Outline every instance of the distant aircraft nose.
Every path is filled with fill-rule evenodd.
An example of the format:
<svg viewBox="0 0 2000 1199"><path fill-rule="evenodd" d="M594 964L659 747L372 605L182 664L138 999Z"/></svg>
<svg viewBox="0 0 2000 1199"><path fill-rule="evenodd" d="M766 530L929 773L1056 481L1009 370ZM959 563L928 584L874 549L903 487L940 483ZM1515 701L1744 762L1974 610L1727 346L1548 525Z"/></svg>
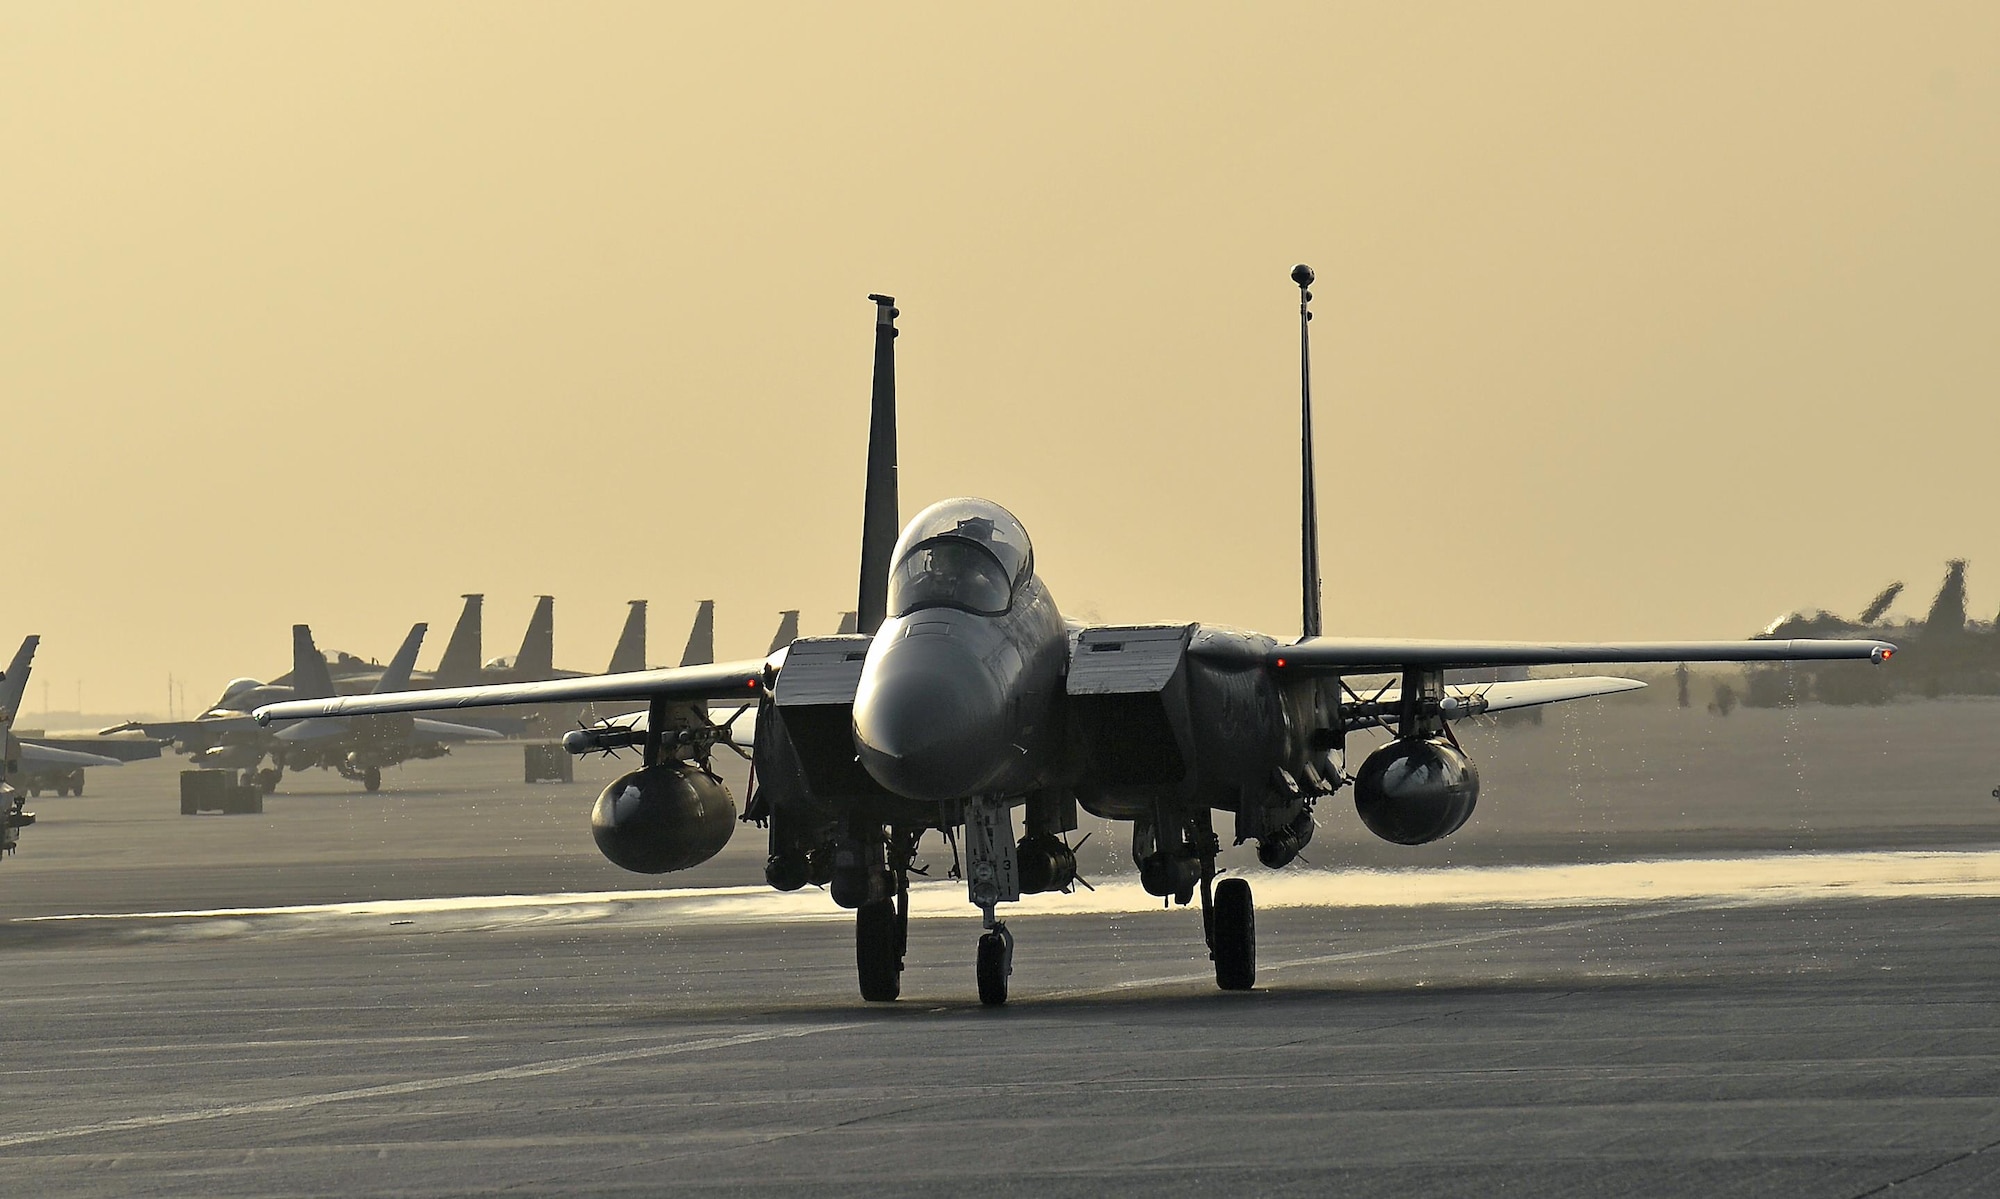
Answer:
<svg viewBox="0 0 2000 1199"><path fill-rule="evenodd" d="M853 734L862 765L881 785L897 794L921 800L948 800L975 795L1006 768L1012 737L1005 725L1005 695L999 683L963 630L917 625L871 650L853 710Z"/></svg>

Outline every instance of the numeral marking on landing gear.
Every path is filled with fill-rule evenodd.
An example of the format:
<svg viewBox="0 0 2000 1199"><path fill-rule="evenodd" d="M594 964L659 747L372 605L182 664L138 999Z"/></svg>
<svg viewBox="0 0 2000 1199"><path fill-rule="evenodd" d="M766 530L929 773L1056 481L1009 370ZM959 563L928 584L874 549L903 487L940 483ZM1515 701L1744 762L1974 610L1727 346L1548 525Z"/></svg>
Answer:
<svg viewBox="0 0 2000 1199"><path fill-rule="evenodd" d="M968 895L971 902L983 908L997 902L1017 902L1021 896L1010 808L1004 800L980 799L966 803L965 818Z"/></svg>

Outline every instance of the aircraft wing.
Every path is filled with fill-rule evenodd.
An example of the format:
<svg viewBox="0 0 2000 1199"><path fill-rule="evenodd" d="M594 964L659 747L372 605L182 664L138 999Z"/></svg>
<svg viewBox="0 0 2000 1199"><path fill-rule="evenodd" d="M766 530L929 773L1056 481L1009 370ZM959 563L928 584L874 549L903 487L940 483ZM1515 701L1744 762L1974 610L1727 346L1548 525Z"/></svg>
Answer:
<svg viewBox="0 0 2000 1199"><path fill-rule="evenodd" d="M698 701L755 697L762 694L765 659L681 667L536 682L408 691L394 693L288 701L261 707L253 715L261 725L277 720L426 711L443 711L482 707L624 700Z"/></svg>
<svg viewBox="0 0 2000 1199"><path fill-rule="evenodd" d="M258 723L248 713L213 717L206 719L178 721L131 721L100 730L100 735L106 736L136 731L151 739L174 742L181 742L193 739L205 739L226 734L256 731Z"/></svg>
<svg viewBox="0 0 2000 1199"><path fill-rule="evenodd" d="M122 766L123 762L117 758L42 745L29 741L20 741L17 759L23 769L31 770L84 767Z"/></svg>
<svg viewBox="0 0 2000 1199"><path fill-rule="evenodd" d="M1268 655L1269 663L1280 671L1318 673L1365 673L1418 668L1438 669L1619 663L1741 662L1857 659L1883 663L1897 651L1892 643L1868 640L1774 640L1666 642L1538 643L1318 637L1274 649Z"/></svg>

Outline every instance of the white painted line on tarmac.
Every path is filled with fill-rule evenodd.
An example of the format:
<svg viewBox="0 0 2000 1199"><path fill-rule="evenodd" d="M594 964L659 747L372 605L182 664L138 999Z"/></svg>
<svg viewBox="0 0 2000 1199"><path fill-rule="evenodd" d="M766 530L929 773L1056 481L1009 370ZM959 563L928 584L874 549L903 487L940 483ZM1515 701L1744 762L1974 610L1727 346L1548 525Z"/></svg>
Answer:
<svg viewBox="0 0 2000 1199"><path fill-rule="evenodd" d="M855 1028L856 1023L805 1026L716 1037L533 1062L515 1066L387 1084L188 1109L22 1133L0 1134L0 1148L42 1143L69 1138L159 1128L233 1117L281 1114L334 1103L399 1096L492 1082L536 1078L588 1069L597 1066L715 1050L768 1041L792 1039Z"/></svg>
<svg viewBox="0 0 2000 1199"><path fill-rule="evenodd" d="M1252 874L1259 908L1484 907L1550 908L1624 906L1713 900L1748 903L1909 898L2000 898L2000 850L1776 854L1555 865L1259 872ZM852 919L815 889L783 894L758 886L523 894L286 906L66 915L25 918L17 923L80 921L267 921L287 917L306 925L387 917L411 918L419 932L469 923L601 922L666 926ZM1143 913L1163 906L1129 877L1101 884L1096 891L1031 896L1016 910L1021 916ZM919 918L966 918L971 912L960 884L941 880L916 883L912 916Z"/></svg>

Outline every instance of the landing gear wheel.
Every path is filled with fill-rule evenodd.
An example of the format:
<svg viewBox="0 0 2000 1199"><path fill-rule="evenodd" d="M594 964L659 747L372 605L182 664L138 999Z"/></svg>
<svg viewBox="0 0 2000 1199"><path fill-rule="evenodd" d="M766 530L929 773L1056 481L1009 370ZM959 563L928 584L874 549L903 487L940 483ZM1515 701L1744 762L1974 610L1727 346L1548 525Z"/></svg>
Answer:
<svg viewBox="0 0 2000 1199"><path fill-rule="evenodd" d="M979 997L982 1004L988 1006L1005 1005L1008 997L1008 978L1011 968L1010 947L1004 934L996 931L983 934L977 943L976 970Z"/></svg>
<svg viewBox="0 0 2000 1199"><path fill-rule="evenodd" d="M1226 878L1215 885L1212 915L1212 955L1218 987L1225 990L1246 991L1254 987L1256 972L1256 941L1253 900L1249 882L1240 878Z"/></svg>
<svg viewBox="0 0 2000 1199"><path fill-rule="evenodd" d="M899 950L898 915L893 900L880 900L862 904L856 911L856 948L858 975L862 997L869 1002L889 1002L899 998L902 956Z"/></svg>
<svg viewBox="0 0 2000 1199"><path fill-rule="evenodd" d="M379 792L381 785L381 772L379 768L370 766L363 772L363 782L365 790L370 793Z"/></svg>
<svg viewBox="0 0 2000 1199"><path fill-rule="evenodd" d="M266 795L273 793L278 785L282 776L280 769L265 769L257 772L256 783L259 789Z"/></svg>

